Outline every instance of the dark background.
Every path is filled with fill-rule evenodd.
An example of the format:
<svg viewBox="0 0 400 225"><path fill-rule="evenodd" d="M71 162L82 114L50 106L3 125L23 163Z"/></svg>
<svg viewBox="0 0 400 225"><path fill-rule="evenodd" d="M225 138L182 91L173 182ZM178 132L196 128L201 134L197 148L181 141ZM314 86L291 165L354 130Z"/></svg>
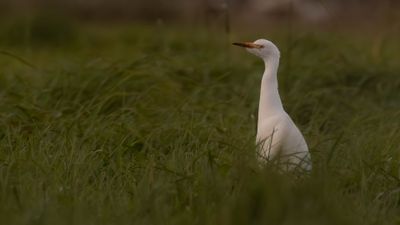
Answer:
<svg viewBox="0 0 400 225"><path fill-rule="evenodd" d="M393 0L384 0L380 1L372 0L189 0L174 0L170 1L160 0L74 0L1 0L0 5L1 17L34 15L38 13L44 13L65 16L85 21L137 21L153 22L158 21L180 23L213 24L230 19L230 23L243 25L281 22L289 18L302 23L323 25L335 23L336 27L348 25L350 19L360 25L371 28L371 24L382 23L380 24L398 23L398 18L400 2Z"/></svg>

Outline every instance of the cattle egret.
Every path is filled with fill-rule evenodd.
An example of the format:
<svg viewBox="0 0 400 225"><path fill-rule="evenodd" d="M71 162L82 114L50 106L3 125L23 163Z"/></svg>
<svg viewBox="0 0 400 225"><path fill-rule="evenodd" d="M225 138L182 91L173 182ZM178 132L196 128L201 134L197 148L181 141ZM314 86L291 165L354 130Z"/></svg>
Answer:
<svg viewBox="0 0 400 225"><path fill-rule="evenodd" d="M279 161L281 165L285 165L284 170L291 170L299 168L305 170L311 170L311 159L307 144L302 134L290 117L283 108L278 89L277 71L278 71L280 55L279 49L270 41L263 39L252 42L232 43L235 45L246 48L247 51L263 59L265 66L265 70L262 78L259 103L257 131L256 141L259 148L258 153L258 157L262 162Z"/></svg>

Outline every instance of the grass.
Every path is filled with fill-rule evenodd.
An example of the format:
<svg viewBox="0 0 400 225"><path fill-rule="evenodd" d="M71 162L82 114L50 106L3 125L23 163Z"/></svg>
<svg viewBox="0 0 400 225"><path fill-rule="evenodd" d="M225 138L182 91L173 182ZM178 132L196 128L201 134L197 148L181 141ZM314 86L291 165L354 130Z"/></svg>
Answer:
<svg viewBox="0 0 400 225"><path fill-rule="evenodd" d="M281 32L236 37L240 40L251 40L262 36L274 40L282 48L282 61L279 77L281 93L285 107L303 132L312 152L314 171L307 177L278 173L272 168L259 169L255 162L254 145L259 88L263 64L259 60L242 50L230 46L225 36L211 31L153 26L133 26L129 28L107 30L87 28L68 29L71 39L59 41L60 34L46 36L44 41L38 36L15 39L14 33L4 29L1 35L0 80L0 218L1 224L202 224L400 224L400 72L398 40L388 35L382 43L371 37L333 33L297 32L290 46Z"/></svg>

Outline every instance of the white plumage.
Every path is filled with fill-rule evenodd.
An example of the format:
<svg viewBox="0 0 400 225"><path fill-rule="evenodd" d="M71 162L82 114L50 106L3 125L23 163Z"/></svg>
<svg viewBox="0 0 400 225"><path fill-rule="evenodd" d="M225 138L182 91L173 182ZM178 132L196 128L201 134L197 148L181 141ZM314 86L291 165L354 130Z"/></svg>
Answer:
<svg viewBox="0 0 400 225"><path fill-rule="evenodd" d="M265 66L265 70L262 78L260 94L258 117L257 134L256 140L259 147L259 158L262 162L277 161L283 165L285 170L291 170L299 168L307 170L311 170L311 159L307 144L302 134L290 117L285 111L282 105L278 90L278 86L277 73L279 65L280 53L278 48L271 42L265 39L261 39L254 42L233 43L245 48L251 53L263 59Z"/></svg>

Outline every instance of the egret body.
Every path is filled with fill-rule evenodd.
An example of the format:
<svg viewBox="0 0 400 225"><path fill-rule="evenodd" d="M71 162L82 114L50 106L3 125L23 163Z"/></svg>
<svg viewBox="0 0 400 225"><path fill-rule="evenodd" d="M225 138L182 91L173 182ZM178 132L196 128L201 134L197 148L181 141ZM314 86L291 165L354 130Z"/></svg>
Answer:
<svg viewBox="0 0 400 225"><path fill-rule="evenodd" d="M302 134L284 109L279 95L277 73L279 65L280 55L279 49L270 41L264 39L260 39L254 42L233 43L244 48L245 47L247 51L261 58L265 64L265 70L262 79L260 93L258 116L257 133L256 141L259 148L258 156L261 161L266 162L276 160L283 163L286 170L292 170L296 168L311 170L311 159L307 144Z"/></svg>

